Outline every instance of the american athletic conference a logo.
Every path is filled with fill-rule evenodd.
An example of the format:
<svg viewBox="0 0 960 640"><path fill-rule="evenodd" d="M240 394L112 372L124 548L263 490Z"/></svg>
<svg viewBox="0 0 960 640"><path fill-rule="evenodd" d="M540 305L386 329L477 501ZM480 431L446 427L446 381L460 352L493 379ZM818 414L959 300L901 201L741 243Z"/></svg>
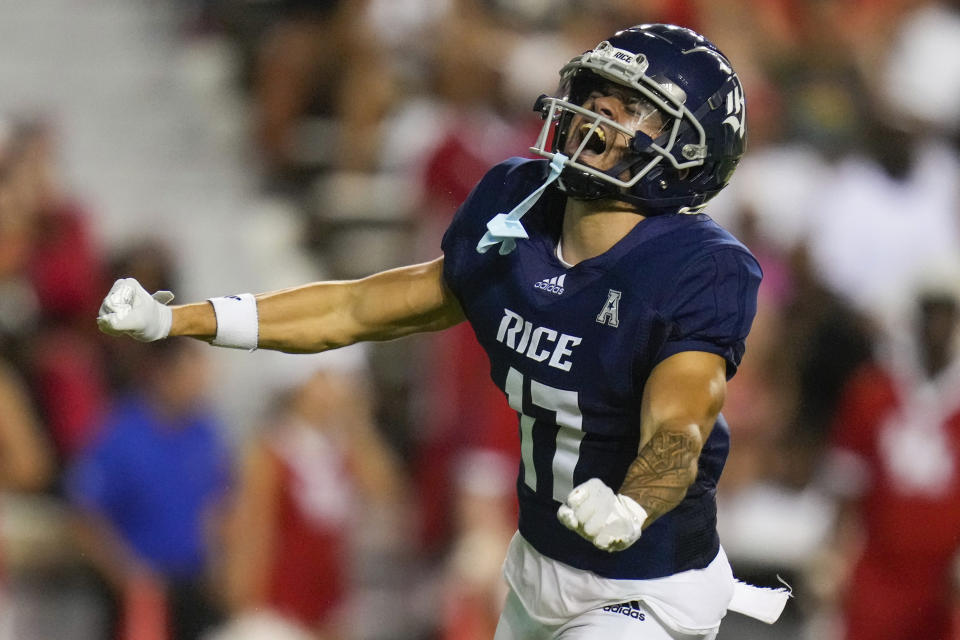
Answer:
<svg viewBox="0 0 960 640"><path fill-rule="evenodd" d="M562 295L564 292L564 283L566 274L565 274L551 278L546 278L535 283L534 287L541 290L558 295Z"/></svg>

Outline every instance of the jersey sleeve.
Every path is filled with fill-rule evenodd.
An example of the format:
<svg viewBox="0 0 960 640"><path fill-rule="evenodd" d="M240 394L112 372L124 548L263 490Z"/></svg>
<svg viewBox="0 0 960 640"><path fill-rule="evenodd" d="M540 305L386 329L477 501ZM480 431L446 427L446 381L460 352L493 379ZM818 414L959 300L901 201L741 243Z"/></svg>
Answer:
<svg viewBox="0 0 960 640"><path fill-rule="evenodd" d="M477 184L458 209L444 235L441 244L444 255L444 276L446 283L459 299L461 290L460 283L470 274L478 259L476 247L486 230L488 221L498 213L508 211L542 181L545 162L517 157L509 159L491 168ZM495 254L497 249L491 248L490 252Z"/></svg>
<svg viewBox="0 0 960 640"><path fill-rule="evenodd" d="M669 330L667 340L657 357L657 362L684 351L700 351L718 354L725 359L728 379L734 375L744 353L745 341L757 309L757 295L762 272L756 261L748 252L736 249L727 249L713 252L684 268L670 290L663 311Z"/></svg>
<svg viewBox="0 0 960 640"><path fill-rule="evenodd" d="M441 246L444 256L444 278L447 284L459 299L460 289L459 284L466 269L466 264L470 258L469 251L471 251L470 240L475 237L474 246L482 236L482 228L477 225L479 202L482 198L480 194L484 187L484 177L474 188L458 209L443 236Z"/></svg>

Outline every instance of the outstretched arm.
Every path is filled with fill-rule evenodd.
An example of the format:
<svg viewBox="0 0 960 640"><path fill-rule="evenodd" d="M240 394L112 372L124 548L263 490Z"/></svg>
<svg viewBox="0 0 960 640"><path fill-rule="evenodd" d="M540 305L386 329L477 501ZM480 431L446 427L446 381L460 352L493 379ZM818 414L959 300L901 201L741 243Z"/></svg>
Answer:
<svg viewBox="0 0 960 640"><path fill-rule="evenodd" d="M463 321L462 310L443 280L443 257L429 262L386 271L359 280L319 282L256 296L257 347L290 352L316 352L369 340L387 340L419 332L443 329ZM217 335L217 318L212 305L205 301L170 308L169 333L160 336L188 336L211 342ZM101 309L100 325L106 332L134 334L123 319L116 323ZM151 333L145 339L155 339Z"/></svg>
<svg viewBox="0 0 960 640"><path fill-rule="evenodd" d="M629 468L618 493L598 479L593 478L574 488L558 511L560 521L601 549L614 552L627 548L639 538L643 529L680 503L697 476L699 455L723 404L726 389L725 362L719 355L692 351L675 354L657 365L646 383L641 410L641 441L638 455Z"/></svg>

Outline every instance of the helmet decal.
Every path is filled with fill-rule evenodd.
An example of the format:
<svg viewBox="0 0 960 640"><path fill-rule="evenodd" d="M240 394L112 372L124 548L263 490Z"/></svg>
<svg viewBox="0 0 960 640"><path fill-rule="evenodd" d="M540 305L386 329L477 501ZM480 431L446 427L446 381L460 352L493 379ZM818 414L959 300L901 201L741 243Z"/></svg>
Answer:
<svg viewBox="0 0 960 640"><path fill-rule="evenodd" d="M738 84L733 91L727 94L727 113L730 114L723 122L723 124L731 126L736 133L742 138L745 132L744 121L742 114L744 110L744 96Z"/></svg>

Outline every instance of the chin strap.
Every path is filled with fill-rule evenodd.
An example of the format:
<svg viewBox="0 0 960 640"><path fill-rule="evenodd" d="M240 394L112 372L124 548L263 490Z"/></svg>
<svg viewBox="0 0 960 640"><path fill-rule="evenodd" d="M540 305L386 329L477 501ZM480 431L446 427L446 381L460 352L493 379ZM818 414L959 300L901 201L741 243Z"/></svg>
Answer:
<svg viewBox="0 0 960 640"><path fill-rule="evenodd" d="M487 222L488 230L481 239L476 247L477 253L486 253L493 245L500 244L499 253L506 256L516 248L516 237L525 239L529 237L520 220L539 199L549 185L559 177L565 162L568 158L564 154L556 153L551 159L549 167L549 173L544 183L519 203L508 213L499 213Z"/></svg>

